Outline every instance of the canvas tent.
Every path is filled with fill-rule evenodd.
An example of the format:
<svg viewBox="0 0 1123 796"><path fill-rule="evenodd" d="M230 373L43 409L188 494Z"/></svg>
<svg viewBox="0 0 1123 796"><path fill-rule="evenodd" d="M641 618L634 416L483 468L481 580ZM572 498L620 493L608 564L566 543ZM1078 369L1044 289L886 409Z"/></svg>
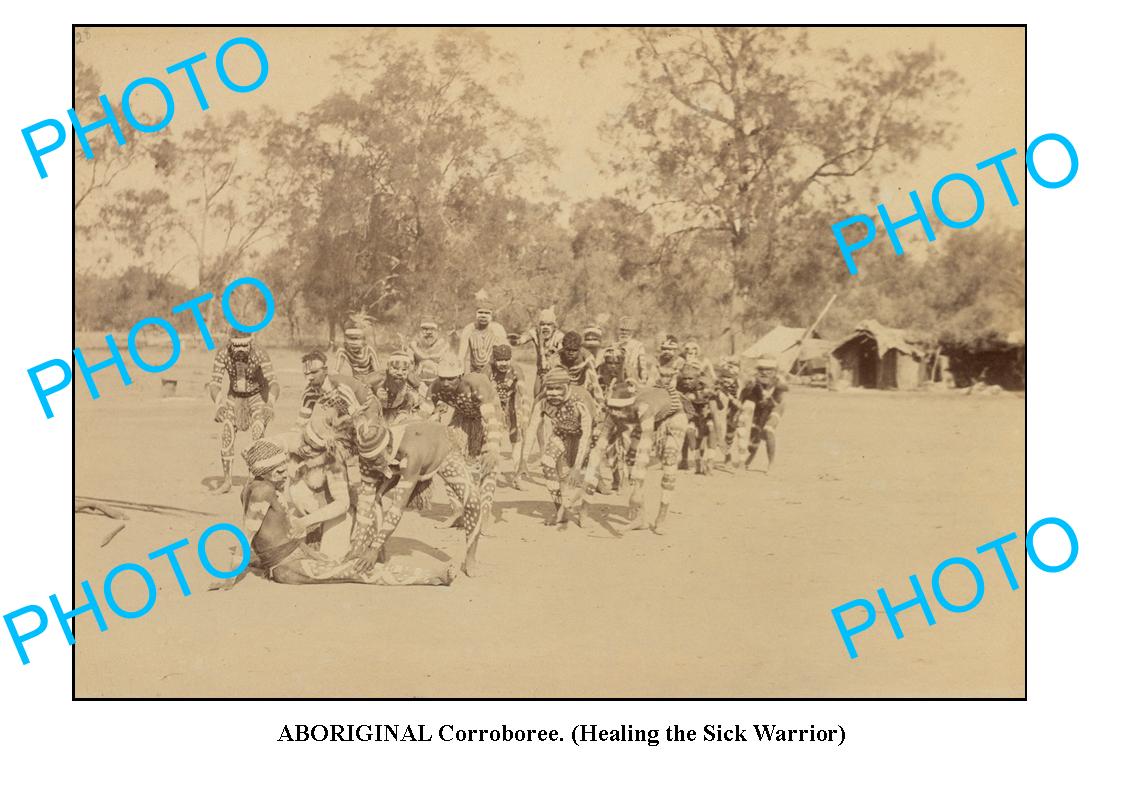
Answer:
<svg viewBox="0 0 1123 796"><path fill-rule="evenodd" d="M875 321L864 321L848 336L835 345L831 353L831 377L836 384L881 389L915 389L928 380L928 353L926 349L926 340L923 336L887 327Z"/></svg>
<svg viewBox="0 0 1123 796"><path fill-rule="evenodd" d="M765 356L772 356L776 358L780 372L791 372L797 363L823 356L831 346L820 339L816 331L800 347L800 342L806 330L800 327L787 327L779 324L754 343L742 353L742 359L755 360Z"/></svg>
<svg viewBox="0 0 1123 796"><path fill-rule="evenodd" d="M830 372L831 352L835 345L834 341L813 338L805 340L799 351L791 372L803 378L809 383L824 386L828 385Z"/></svg>

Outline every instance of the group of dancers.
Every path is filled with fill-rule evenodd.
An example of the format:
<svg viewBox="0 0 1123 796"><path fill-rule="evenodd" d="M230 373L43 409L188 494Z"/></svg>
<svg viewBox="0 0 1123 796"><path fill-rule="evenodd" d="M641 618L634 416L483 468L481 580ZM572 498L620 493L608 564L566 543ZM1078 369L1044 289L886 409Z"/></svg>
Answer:
<svg viewBox="0 0 1123 796"><path fill-rule="evenodd" d="M663 334L655 359L650 362L633 317L620 317L614 342L605 341L605 315L577 330L563 331L552 308L541 310L536 326L521 334L510 334L494 319L495 308L481 291L474 321L459 331L455 348L433 317L422 320L415 335L382 361L373 343L370 320L356 313L343 328L343 345L331 355L315 348L301 357L306 384L292 430L266 437L280 391L269 355L247 334L235 331L217 353L208 390L217 405L224 493L232 489L231 466L237 432L249 432L253 442L242 452L251 477L241 491L243 529L253 548L250 570L283 583L357 582L384 585L447 584L456 576L456 566L387 556L387 543L407 509L428 507L433 479L441 480L454 511L446 524L464 529L465 547L461 572L477 574L476 547L493 510L498 482L522 491L530 481L526 462L537 447L545 485L553 502L544 523L562 529L581 524L590 494L627 494L627 530L664 531L679 469L704 474L752 465L762 442L772 466L787 385L772 357L759 358L750 377L742 378L739 357L724 357L715 367L695 343ZM653 519L645 511L645 481L652 458L661 465L660 503ZM529 345L535 350L535 378L529 384L512 360L514 348ZM230 588L239 578L216 581L212 588Z"/></svg>

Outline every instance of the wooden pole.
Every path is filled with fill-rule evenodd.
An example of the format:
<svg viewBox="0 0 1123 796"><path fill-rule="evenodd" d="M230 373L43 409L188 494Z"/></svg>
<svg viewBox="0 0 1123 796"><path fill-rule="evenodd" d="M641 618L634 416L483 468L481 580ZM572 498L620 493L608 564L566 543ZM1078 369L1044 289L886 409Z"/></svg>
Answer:
<svg viewBox="0 0 1123 796"><path fill-rule="evenodd" d="M837 297L837 293L832 295L830 299L814 321L812 325L807 328L797 344L797 362L800 362L794 375L798 375L802 372L803 364L798 359L804 343L813 332L833 304Z"/></svg>
<svg viewBox="0 0 1123 796"><path fill-rule="evenodd" d="M99 546L104 547L112 541L115 536L123 530L126 526L126 522L118 522L105 536Z"/></svg>
<svg viewBox="0 0 1123 796"><path fill-rule="evenodd" d="M127 514L104 502L86 498L75 498L74 511L77 512L100 513L107 517L120 520L126 520L129 518Z"/></svg>
<svg viewBox="0 0 1123 796"><path fill-rule="evenodd" d="M118 510L124 508L162 514L189 514L201 516L219 516L213 513L166 505L102 498L90 498L82 496L75 496L75 511L98 511L111 517L119 519L128 519L128 515Z"/></svg>
<svg viewBox="0 0 1123 796"><path fill-rule="evenodd" d="M799 342L800 347L805 342L822 320L836 299L838 294L833 294L823 309L819 314L812 325L808 327Z"/></svg>

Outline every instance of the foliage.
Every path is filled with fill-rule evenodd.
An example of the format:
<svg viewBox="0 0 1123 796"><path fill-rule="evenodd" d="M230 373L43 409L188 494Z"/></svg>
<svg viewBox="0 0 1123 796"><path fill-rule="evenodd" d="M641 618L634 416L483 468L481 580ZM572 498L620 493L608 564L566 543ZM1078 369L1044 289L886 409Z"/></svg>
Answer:
<svg viewBox="0 0 1123 796"><path fill-rule="evenodd" d="M74 190L75 233L88 242L96 233L95 217L89 212L89 206L106 197L123 174L136 168L147 156L152 144L152 136L136 134L123 124L127 143L120 147L109 130L105 128L90 136L90 144L95 157L87 159L78 141L74 139L73 146L75 162ZM101 76L89 65L79 60L75 64L75 110L81 120L90 121L104 116L105 112L98 99L103 92ZM110 103L118 120L125 119L120 106ZM141 114L141 121L153 121Z"/></svg>
<svg viewBox="0 0 1123 796"><path fill-rule="evenodd" d="M727 320L740 323L778 315L807 315L800 297L826 295L844 280L835 270L824 268L806 253L825 250L822 221L841 217L841 209L852 203L852 177L916 158L921 149L945 141L951 131L932 111L937 97L954 93L959 82L934 49L895 54L886 64L838 50L822 56L811 49L806 28L635 28L609 35L627 37L637 75L633 99L619 116L604 123L604 132L615 144L614 172L629 181L624 196L652 217L662 239L661 260L686 251L720 265L717 275L731 295Z"/></svg>
<svg viewBox="0 0 1123 796"><path fill-rule="evenodd" d="M878 244L866 259L871 263L844 293L832 313L832 330L837 332L840 320L852 324L870 317L890 326L923 330L934 335L942 344L960 347L1019 346L1025 343L1025 279L1026 267L1024 231L979 227L953 232L923 262L908 254L896 258L887 243Z"/></svg>
<svg viewBox="0 0 1123 796"><path fill-rule="evenodd" d="M188 293L219 292L233 277L255 272L270 285L291 339L333 337L345 315L358 309L407 334L422 314L434 315L449 331L467 322L478 289L490 291L500 321L513 331L532 324L540 307L555 305L565 328L577 328L601 313L638 316L647 337L664 330L711 341L730 333L761 333L774 324L809 325L832 293L840 294L821 331L840 334L864 318L931 331L955 345L1024 339L1024 234L960 230L898 258L880 241L863 251L862 275L853 279L842 266L829 224L847 215L874 178L952 135L935 110L936 95L953 96L960 82L933 49L896 54L883 61L813 49L806 31L787 28L634 29L606 31L602 50L627 45L633 74L631 101L602 126L615 154L606 168L623 188L614 195L578 197L568 208L549 184L555 153L539 123L501 103L491 86L518 76L481 30L438 33L429 48L402 42L389 30L376 31L335 57L341 69L336 91L303 113L282 116L273 110L205 115L199 126L130 137L127 147L102 147L91 162L78 155L76 218L78 236L77 320L81 327L111 326L167 310ZM96 108L101 79L88 64L76 63L75 88L79 110ZM200 286L189 291L177 282L187 262Z"/></svg>
<svg viewBox="0 0 1123 796"><path fill-rule="evenodd" d="M76 274L75 294L80 297L75 306L75 323L79 330L113 331L126 330L134 323L145 317L161 317L169 319L182 331L194 330L195 324L189 312L173 317L170 312L171 307L193 298L198 293L169 278L160 276L142 267L132 266L122 274L110 277L88 273Z"/></svg>
<svg viewBox="0 0 1123 796"><path fill-rule="evenodd" d="M279 116L268 108L255 115L237 112L224 119L208 114L201 125L187 130L176 138L164 138L151 152L157 176L176 182L180 195L187 197L179 211L177 226L190 243L191 255L196 264L199 285L206 291L219 292L231 276L242 273L262 242L276 232L275 224L281 217L282 200L291 184L286 163L275 157L270 157L267 148L280 122Z"/></svg>
<svg viewBox="0 0 1123 796"><path fill-rule="evenodd" d="M564 252L566 240L552 225L554 210L519 195L518 183L534 170L550 166L551 153L536 124L502 105L475 74L496 57L484 38L461 32L439 36L430 53L395 41L380 31L337 57L344 75L340 90L299 119L286 153L300 183L288 212L288 245L304 271L303 293L310 309L334 326L348 311L360 309L382 316L403 310L426 312L467 302L480 286L495 285L508 303L527 286L518 279L535 273L558 252Z"/></svg>

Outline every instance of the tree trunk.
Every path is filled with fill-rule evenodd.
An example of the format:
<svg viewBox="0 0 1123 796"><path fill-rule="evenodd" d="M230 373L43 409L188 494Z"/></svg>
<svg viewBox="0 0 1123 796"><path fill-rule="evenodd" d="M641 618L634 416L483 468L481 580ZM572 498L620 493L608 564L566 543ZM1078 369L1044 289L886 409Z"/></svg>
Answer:
<svg viewBox="0 0 1123 796"><path fill-rule="evenodd" d="M217 295L206 303L206 318L205 322L207 328L211 333L213 337L217 338L225 336L225 329L216 329L214 322L216 309L216 304L220 304L221 298Z"/></svg>

